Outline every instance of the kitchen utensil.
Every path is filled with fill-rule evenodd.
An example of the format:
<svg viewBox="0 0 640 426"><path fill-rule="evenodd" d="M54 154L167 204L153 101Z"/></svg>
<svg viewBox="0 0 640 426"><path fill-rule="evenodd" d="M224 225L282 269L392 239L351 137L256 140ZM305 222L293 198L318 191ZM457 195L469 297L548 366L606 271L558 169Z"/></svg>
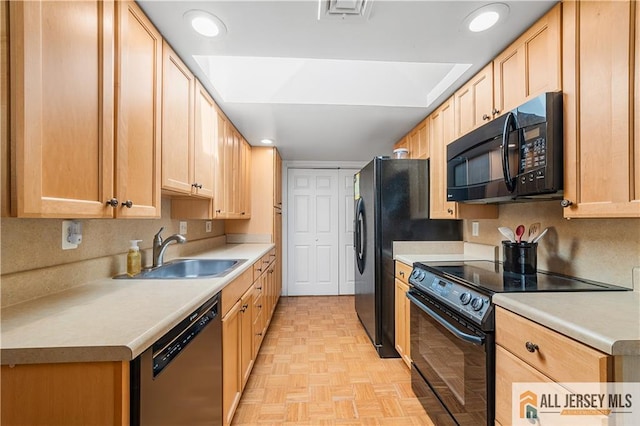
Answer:
<svg viewBox="0 0 640 426"><path fill-rule="evenodd" d="M498 229L500 233L508 239L509 239L510 242L516 242L514 233L510 228L506 227L499 227Z"/></svg>
<svg viewBox="0 0 640 426"><path fill-rule="evenodd" d="M527 241L532 242L535 237L539 234L541 224L537 222L536 223L532 223L529 228Z"/></svg>
<svg viewBox="0 0 640 426"><path fill-rule="evenodd" d="M516 240L519 244L522 240L522 237L525 231L525 229L524 225L520 224L522 225L518 225L515 231Z"/></svg>
<svg viewBox="0 0 640 426"><path fill-rule="evenodd" d="M542 231L541 231L539 235L533 239L532 243L537 243L547 232L549 228L546 228Z"/></svg>

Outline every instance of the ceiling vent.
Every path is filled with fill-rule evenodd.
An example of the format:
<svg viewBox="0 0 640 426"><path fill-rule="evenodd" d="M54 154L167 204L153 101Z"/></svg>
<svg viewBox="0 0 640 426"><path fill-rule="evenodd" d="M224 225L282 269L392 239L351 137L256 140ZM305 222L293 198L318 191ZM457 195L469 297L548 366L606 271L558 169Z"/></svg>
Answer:
<svg viewBox="0 0 640 426"><path fill-rule="evenodd" d="M323 20L327 19L334 20L368 20L370 13L372 0L319 0L318 17L319 20Z"/></svg>

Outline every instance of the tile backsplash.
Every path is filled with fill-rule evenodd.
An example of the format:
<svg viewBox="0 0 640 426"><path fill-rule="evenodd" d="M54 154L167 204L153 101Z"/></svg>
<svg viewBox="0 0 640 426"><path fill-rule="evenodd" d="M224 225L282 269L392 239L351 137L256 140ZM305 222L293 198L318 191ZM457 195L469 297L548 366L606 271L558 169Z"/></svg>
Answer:
<svg viewBox="0 0 640 426"><path fill-rule="evenodd" d="M464 240L471 242L498 245L502 251L501 242L504 238L496 229L500 226L507 226L514 230L521 223L528 229L531 223L540 222L542 229L549 226L549 232L538 242L538 268L541 269L632 288L633 268L640 266L640 219L575 219L567 220L563 218L563 210L558 201L505 204L499 205L499 219L471 220L464 220ZM472 222L479 222L479 233L477 237L472 236Z"/></svg>
<svg viewBox="0 0 640 426"><path fill-rule="evenodd" d="M162 199L162 219L81 219L83 239L77 249L61 250L62 219L25 219L2 217L0 223L0 242L1 306L6 306L78 285L91 280L117 275L126 271L126 254L130 245L129 240L141 239L142 266L151 266L152 240L160 228L164 227L163 238L179 232L179 220L171 220L170 199ZM204 220L187 220L187 244L171 244L167 249L165 259L188 255L224 243L224 220L212 221L212 232L206 233Z"/></svg>

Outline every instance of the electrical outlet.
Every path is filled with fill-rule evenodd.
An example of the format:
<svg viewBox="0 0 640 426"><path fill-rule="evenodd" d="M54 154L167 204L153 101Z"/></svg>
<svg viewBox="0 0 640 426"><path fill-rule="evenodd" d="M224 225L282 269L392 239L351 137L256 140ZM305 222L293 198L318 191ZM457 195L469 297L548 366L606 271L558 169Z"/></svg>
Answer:
<svg viewBox="0 0 640 426"><path fill-rule="evenodd" d="M62 220L62 226L61 245L63 250L76 249L80 243L82 238L80 222L76 221L68 220Z"/></svg>
<svg viewBox="0 0 640 426"><path fill-rule="evenodd" d="M180 221L179 226L179 234L184 235L188 234L187 233L187 222L185 221Z"/></svg>
<svg viewBox="0 0 640 426"><path fill-rule="evenodd" d="M206 221L205 224L205 232L209 233L212 232L212 222L210 221Z"/></svg>
<svg viewBox="0 0 640 426"><path fill-rule="evenodd" d="M476 237L479 236L479 222L474 222L476 221L472 222L472 236Z"/></svg>

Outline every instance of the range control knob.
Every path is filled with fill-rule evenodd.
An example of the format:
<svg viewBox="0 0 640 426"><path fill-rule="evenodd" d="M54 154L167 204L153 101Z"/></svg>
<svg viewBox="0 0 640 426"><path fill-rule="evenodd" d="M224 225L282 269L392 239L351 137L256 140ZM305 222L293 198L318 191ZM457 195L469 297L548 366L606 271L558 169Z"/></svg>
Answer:
<svg viewBox="0 0 640 426"><path fill-rule="evenodd" d="M477 311L481 310L484 304L484 301L480 298L473 298L473 299L471 302L471 306L473 310Z"/></svg>
<svg viewBox="0 0 640 426"><path fill-rule="evenodd" d="M460 300L463 305L467 305L471 300L471 294L467 292L465 292L460 295Z"/></svg>
<svg viewBox="0 0 640 426"><path fill-rule="evenodd" d="M425 279L426 275L427 274L423 271L419 271L418 275L417 280L421 282Z"/></svg>
<svg viewBox="0 0 640 426"><path fill-rule="evenodd" d="M418 269L414 269L412 272L410 277L416 279L419 274L419 270Z"/></svg>

